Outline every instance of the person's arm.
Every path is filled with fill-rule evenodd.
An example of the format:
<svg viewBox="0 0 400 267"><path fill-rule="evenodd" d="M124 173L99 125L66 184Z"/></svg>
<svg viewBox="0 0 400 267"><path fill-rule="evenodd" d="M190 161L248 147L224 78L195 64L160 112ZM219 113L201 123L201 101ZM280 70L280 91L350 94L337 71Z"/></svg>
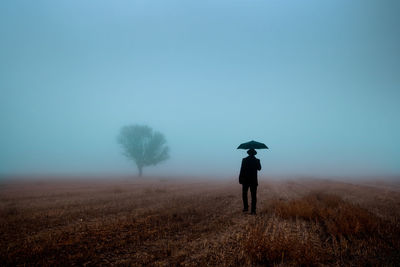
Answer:
<svg viewBox="0 0 400 267"><path fill-rule="evenodd" d="M257 159L258 163L257 170L261 170L261 166L259 158L258 161Z"/></svg>
<svg viewBox="0 0 400 267"><path fill-rule="evenodd" d="M242 159L241 167L239 177L239 182L241 185L244 181L244 159Z"/></svg>

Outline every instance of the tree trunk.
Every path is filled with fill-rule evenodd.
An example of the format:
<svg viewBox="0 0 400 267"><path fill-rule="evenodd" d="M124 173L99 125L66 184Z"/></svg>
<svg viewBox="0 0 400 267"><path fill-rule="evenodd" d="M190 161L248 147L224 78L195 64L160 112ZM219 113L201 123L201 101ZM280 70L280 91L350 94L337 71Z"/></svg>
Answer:
<svg viewBox="0 0 400 267"><path fill-rule="evenodd" d="M142 175L143 171L142 173L143 166L139 165L136 167L138 167L139 177L142 177Z"/></svg>

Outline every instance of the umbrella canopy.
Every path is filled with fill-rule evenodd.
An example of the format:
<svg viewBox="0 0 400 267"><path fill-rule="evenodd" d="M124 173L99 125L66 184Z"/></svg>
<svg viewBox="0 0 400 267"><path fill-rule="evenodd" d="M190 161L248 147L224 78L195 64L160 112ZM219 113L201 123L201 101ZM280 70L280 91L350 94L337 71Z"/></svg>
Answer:
<svg viewBox="0 0 400 267"><path fill-rule="evenodd" d="M240 144L237 149L268 149L268 147L263 143L257 142L253 140L252 141Z"/></svg>

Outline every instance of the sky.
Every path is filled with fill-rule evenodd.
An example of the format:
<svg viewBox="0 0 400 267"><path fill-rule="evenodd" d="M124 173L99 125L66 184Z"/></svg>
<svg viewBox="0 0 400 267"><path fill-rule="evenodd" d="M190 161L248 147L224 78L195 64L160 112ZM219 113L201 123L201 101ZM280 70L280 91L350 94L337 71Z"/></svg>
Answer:
<svg viewBox="0 0 400 267"><path fill-rule="evenodd" d="M170 148L170 159L159 165L143 169L145 175L234 176L238 174L241 160L247 151L236 149L239 144L252 140L263 142L271 149L257 151L262 165L261 176L286 175L400 175L400 87L400 2L396 0L379 1L362 0L306 1L258 0L212 0L192 1L158 0L83 1L5 0L0 2L0 174L136 174L137 170L133 162L124 157L116 140L122 125L145 124L164 134Z"/></svg>

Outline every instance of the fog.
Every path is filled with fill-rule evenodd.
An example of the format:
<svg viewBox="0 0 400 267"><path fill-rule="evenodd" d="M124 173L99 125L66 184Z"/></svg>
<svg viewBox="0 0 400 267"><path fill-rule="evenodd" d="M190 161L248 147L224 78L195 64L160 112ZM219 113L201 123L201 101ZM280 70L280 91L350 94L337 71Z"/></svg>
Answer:
<svg viewBox="0 0 400 267"><path fill-rule="evenodd" d="M136 165L122 155L122 150L116 139L122 125L145 124L164 134L170 148L170 159L156 166L144 168L144 175L237 176L245 151L236 149L240 143L255 140L265 143L271 149L257 151L262 165L261 175L396 175L400 173L400 104L400 30L400 1L339 0L335 1L42 1L19 1L8 0L0 2L0 174L137 174Z"/></svg>

